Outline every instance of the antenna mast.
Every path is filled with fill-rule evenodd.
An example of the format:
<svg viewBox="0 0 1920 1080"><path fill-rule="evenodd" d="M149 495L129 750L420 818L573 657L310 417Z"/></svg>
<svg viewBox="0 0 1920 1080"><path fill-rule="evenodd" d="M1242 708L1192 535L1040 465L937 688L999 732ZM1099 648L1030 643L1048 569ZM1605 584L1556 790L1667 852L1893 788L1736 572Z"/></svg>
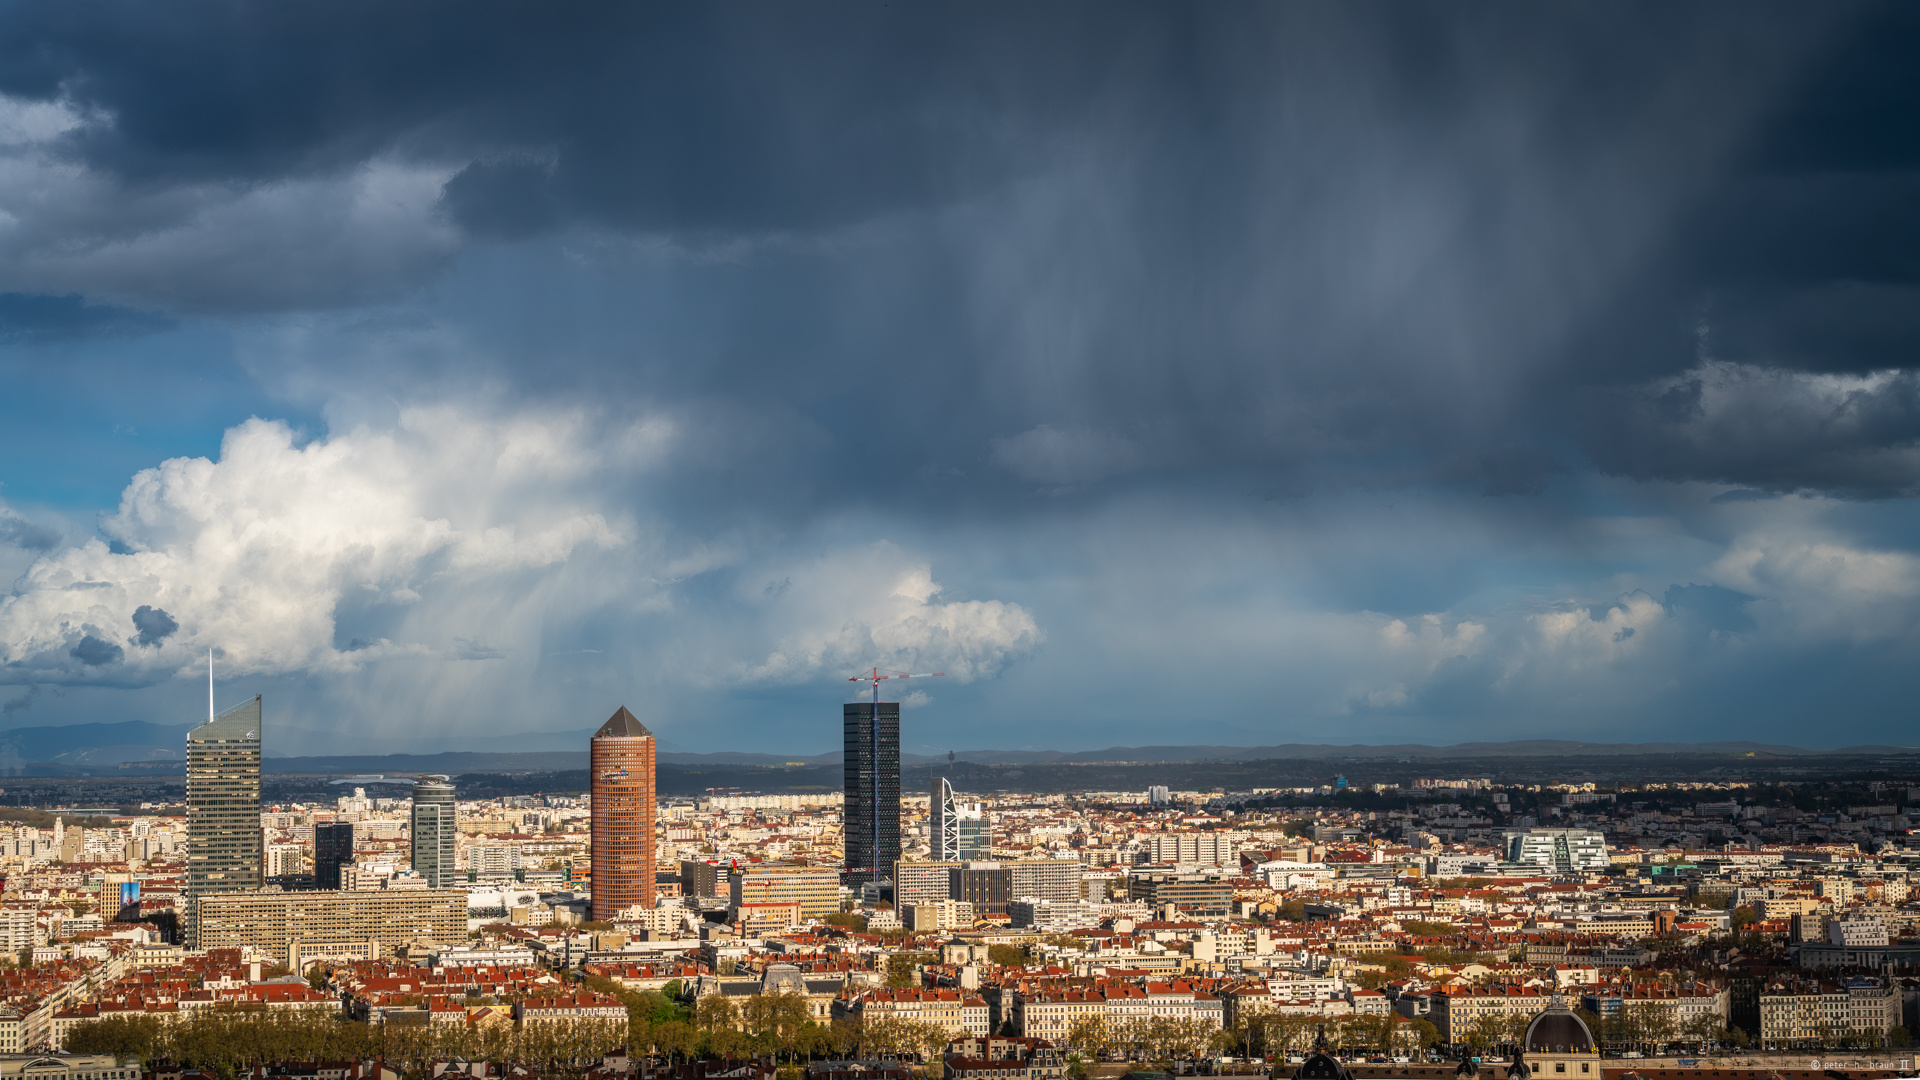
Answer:
<svg viewBox="0 0 1920 1080"><path fill-rule="evenodd" d="M209 723L215 719L214 677L213 670L213 649L209 646L208 656Z"/></svg>

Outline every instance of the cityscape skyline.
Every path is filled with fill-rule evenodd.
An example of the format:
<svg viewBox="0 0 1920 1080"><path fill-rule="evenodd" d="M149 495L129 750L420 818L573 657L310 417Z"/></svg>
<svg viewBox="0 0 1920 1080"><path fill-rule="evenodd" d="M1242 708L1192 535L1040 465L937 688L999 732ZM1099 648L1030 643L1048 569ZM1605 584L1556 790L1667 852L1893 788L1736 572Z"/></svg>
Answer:
<svg viewBox="0 0 1920 1080"><path fill-rule="evenodd" d="M1348 0L515 3L504 0L17 0L0 5L0 1080L1915 1080L1920 1007L1920 4L1895 0Z"/></svg>

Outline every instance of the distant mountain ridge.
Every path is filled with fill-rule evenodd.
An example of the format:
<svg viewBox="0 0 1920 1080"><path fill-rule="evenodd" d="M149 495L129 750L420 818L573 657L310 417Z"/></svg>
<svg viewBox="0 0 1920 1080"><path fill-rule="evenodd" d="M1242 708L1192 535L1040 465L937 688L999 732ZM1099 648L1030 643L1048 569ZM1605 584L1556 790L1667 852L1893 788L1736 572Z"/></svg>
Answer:
<svg viewBox="0 0 1920 1080"><path fill-rule="evenodd" d="M1094 750L972 750L955 752L956 760L979 765L1157 763L1288 759L1316 761L1410 759L1437 761L1513 757L1601 757L1673 754L1785 757L1920 753L1920 746L1860 745L1824 750L1748 741L1613 743L1587 741L1531 739L1450 744L1280 744L1246 747L1215 745L1117 746ZM568 731L449 738L447 750L426 749L424 739L355 738L356 755L268 756L266 766L269 772L310 771L517 771L583 767L591 728ZM183 761L186 734L195 724L166 725L140 721L17 728L0 734L0 764L44 763L84 769L115 766L125 762L162 763ZM837 766L840 751L810 755L731 752L708 753L660 752L661 763L691 766ZM902 753L904 765L938 764L947 756Z"/></svg>

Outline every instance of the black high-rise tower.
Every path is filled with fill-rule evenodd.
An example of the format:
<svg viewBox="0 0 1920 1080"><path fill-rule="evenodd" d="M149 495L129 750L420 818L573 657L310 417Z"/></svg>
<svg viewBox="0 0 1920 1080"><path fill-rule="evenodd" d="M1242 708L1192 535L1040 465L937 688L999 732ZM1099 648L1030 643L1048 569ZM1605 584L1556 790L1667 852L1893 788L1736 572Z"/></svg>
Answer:
<svg viewBox="0 0 1920 1080"><path fill-rule="evenodd" d="M354 861L352 822L324 822L315 824L314 888L325 890L342 889L341 870Z"/></svg>
<svg viewBox="0 0 1920 1080"><path fill-rule="evenodd" d="M900 767L899 750L900 708L898 702L864 702L844 704L844 825L845 877L848 884L856 886L892 876L894 863L901 857Z"/></svg>

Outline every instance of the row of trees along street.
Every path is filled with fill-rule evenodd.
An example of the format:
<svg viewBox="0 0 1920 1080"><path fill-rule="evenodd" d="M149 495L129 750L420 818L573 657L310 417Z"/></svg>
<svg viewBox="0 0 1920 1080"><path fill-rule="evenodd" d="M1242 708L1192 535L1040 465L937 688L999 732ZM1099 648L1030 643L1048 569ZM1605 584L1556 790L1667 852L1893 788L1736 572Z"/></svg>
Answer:
<svg viewBox="0 0 1920 1080"><path fill-rule="evenodd" d="M1114 1053L1163 1061L1190 1061L1214 1051L1233 1052L1249 1058L1303 1050L1314 1043L1323 1025L1332 1048L1360 1052L1406 1052L1436 1044L1438 1031L1426 1020L1400 1021L1390 1016L1356 1016L1333 1019L1261 1009L1247 1011L1223 1031L1205 1020L1164 1017L1145 1017L1113 1022L1097 1016L1084 1019L1071 1027L1065 1041L1068 1048L1088 1057Z"/></svg>
<svg viewBox="0 0 1920 1080"><path fill-rule="evenodd" d="M626 1025L588 1020L517 1025L505 1020L471 1026L465 1023L360 1023L333 1014L302 1010L218 1010L198 1011L167 1023L154 1016L107 1017L74 1025L64 1042L68 1052L110 1054L204 1069L229 1080L267 1062L382 1059L410 1076L423 1074L431 1059L457 1057L472 1060L514 1061L559 1078L576 1078L600 1063L605 1052L626 1045Z"/></svg>

